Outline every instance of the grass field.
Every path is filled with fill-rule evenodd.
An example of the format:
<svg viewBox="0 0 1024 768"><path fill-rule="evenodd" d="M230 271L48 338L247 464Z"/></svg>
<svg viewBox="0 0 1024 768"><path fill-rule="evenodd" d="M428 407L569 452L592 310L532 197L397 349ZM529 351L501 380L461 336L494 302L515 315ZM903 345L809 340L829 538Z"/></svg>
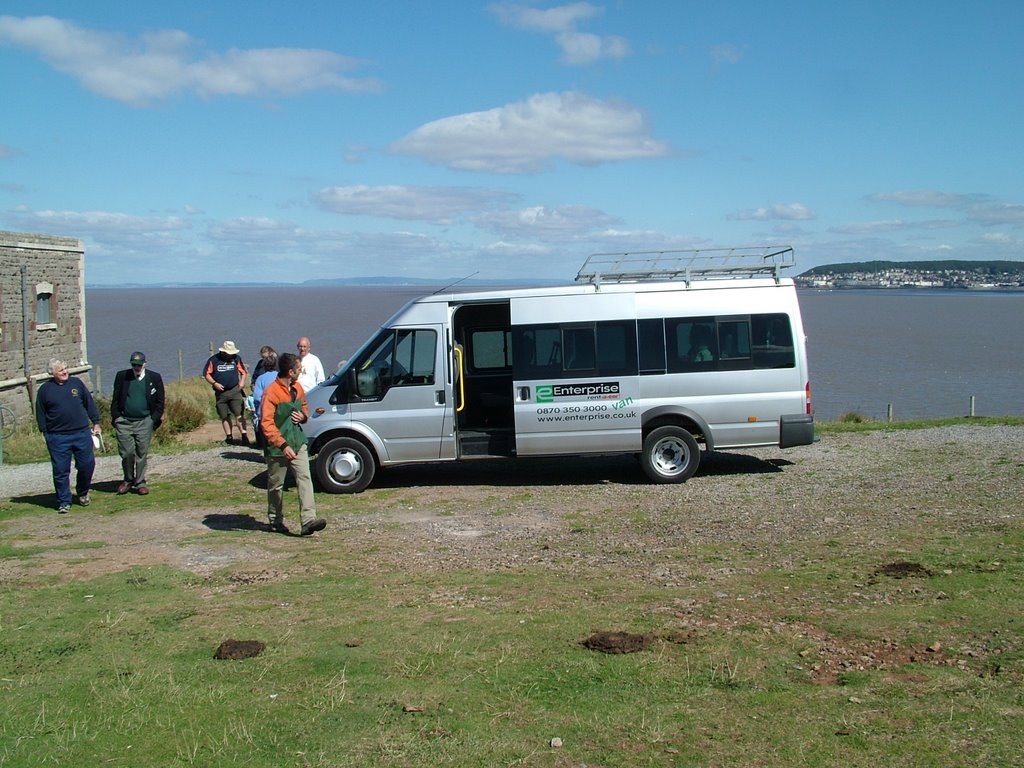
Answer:
<svg viewBox="0 0 1024 768"><path fill-rule="evenodd" d="M1003 449L991 460L945 444L907 454L906 464L878 472L886 497L881 503L857 472L841 477L836 506L819 512L848 522L761 542L738 536L686 536L687 519L757 527L791 505L780 488L816 476L799 461L773 476L720 470L673 489L581 479L567 484L449 485L450 475L415 474L352 497L317 494L320 511L332 521L324 535L303 539L259 532L264 493L237 474L154 483L152 496L102 498L64 518L0 496L0 766L607 766L1013 766L1024 752L1024 527L1007 501L1024 483L1024 463ZM472 506L477 558L463 557L459 539L420 536L413 522L427 516L436 528L462 519ZM926 487L880 527L873 507L900 498L898 478L924 474ZM604 654L582 644L599 631L631 633L643 651ZM263 652L238 661L214 658L225 640L259 640ZM188 565L190 553L204 552L203 567L178 567L143 554L165 550ZM972 467L961 483L952 479L957 462ZM700 499L713 495L719 512L699 510ZM117 538L123 563L106 555Z"/></svg>

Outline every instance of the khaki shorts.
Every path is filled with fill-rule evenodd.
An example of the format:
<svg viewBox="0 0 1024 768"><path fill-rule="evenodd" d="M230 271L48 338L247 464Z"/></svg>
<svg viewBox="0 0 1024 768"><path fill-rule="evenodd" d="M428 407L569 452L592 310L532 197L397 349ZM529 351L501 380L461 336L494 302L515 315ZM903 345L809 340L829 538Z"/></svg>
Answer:
<svg viewBox="0 0 1024 768"><path fill-rule="evenodd" d="M222 421L229 418L229 414L238 417L242 416L244 399L240 387L236 387L216 393L216 408L218 415Z"/></svg>

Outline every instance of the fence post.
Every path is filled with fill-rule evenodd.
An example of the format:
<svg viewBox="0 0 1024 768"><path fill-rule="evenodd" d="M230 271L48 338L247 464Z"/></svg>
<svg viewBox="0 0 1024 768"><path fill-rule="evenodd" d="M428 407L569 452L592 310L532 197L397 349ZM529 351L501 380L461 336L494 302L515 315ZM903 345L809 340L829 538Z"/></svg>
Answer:
<svg viewBox="0 0 1024 768"><path fill-rule="evenodd" d="M893 406L890 402L887 406L887 422L893 422Z"/></svg>
<svg viewBox="0 0 1024 768"><path fill-rule="evenodd" d="M970 405L969 414L971 418L975 417L975 396L971 394L970 399Z"/></svg>

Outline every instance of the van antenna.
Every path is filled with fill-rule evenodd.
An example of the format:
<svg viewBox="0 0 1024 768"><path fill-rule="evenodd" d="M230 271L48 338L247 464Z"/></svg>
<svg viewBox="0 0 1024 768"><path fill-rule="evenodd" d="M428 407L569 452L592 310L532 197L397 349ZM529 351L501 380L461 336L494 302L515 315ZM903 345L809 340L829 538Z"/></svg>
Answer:
<svg viewBox="0 0 1024 768"><path fill-rule="evenodd" d="M454 281L445 286L438 289L431 295L437 295L460 283L473 277L480 273L477 270L476 272Z"/></svg>

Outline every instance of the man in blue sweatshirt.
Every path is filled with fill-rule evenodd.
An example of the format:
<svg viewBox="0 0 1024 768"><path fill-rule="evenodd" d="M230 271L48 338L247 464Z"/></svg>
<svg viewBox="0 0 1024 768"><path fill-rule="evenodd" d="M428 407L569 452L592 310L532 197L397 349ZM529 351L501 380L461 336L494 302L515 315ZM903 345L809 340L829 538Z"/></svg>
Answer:
<svg viewBox="0 0 1024 768"><path fill-rule="evenodd" d="M42 384L36 394L35 413L38 427L45 439L50 456L59 513L69 513L72 500L70 484L71 461L73 456L76 470L75 492L81 505L86 507L90 502L89 492L95 465L93 436L101 433L99 412L91 393L80 379L70 375L66 363L57 359L51 359L47 368L53 379Z"/></svg>

